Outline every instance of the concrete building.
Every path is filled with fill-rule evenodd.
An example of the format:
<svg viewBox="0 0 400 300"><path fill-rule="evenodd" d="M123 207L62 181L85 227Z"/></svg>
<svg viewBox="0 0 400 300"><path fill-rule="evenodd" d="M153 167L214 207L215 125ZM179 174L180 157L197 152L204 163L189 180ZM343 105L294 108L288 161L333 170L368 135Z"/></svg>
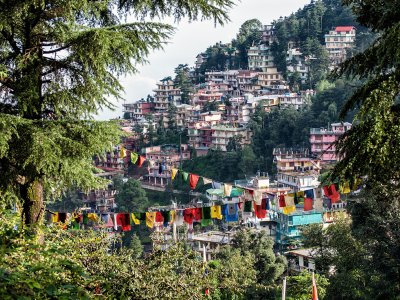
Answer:
<svg viewBox="0 0 400 300"><path fill-rule="evenodd" d="M170 104L179 105L181 100L181 93L180 89L176 87L173 81L166 79L157 83L157 87L154 91L154 101L155 105L154 110L159 113L167 112Z"/></svg>
<svg viewBox="0 0 400 300"><path fill-rule="evenodd" d="M267 72L268 68L270 68L274 67L274 58L271 53L270 48L270 47L264 44L260 44L262 45L253 46L249 48L248 53L248 65L250 70L260 71L265 72Z"/></svg>
<svg viewBox="0 0 400 300"><path fill-rule="evenodd" d="M302 54L298 48L292 48L287 51L286 59L287 65L287 70L289 75L296 73L300 76L302 83L305 83L308 78L309 68L310 67L305 64L305 59L304 59Z"/></svg>
<svg viewBox="0 0 400 300"><path fill-rule="evenodd" d="M278 95L278 102L281 108L282 107L288 107L290 106L296 108L294 109L298 109L305 105L306 103L305 99L301 94L295 93L286 93L284 94Z"/></svg>
<svg viewBox="0 0 400 300"><path fill-rule="evenodd" d="M276 70L278 69L274 67L264 68L266 69L262 72L258 73L257 81L257 85L259 85L262 89L266 88L269 89L275 89L277 85L278 86L283 84L283 77L281 73Z"/></svg>
<svg viewBox="0 0 400 300"><path fill-rule="evenodd" d="M288 250L295 249L301 237L301 227L306 225L313 224L323 224L322 212L314 210L310 211L303 211L298 209L290 215L285 214L280 211L277 211L271 215L273 220L276 222L275 233L275 240L278 250L282 253Z"/></svg>
<svg viewBox="0 0 400 300"><path fill-rule="evenodd" d="M207 60L207 55L205 53L201 53L196 56L195 67L195 69L199 69L203 63Z"/></svg>
<svg viewBox="0 0 400 300"><path fill-rule="evenodd" d="M258 76L259 72L253 71L249 71L245 70L247 71L239 71L239 73L237 76L238 88L241 95L250 94L254 94L261 88L258 84Z"/></svg>
<svg viewBox="0 0 400 300"><path fill-rule="evenodd" d="M342 123L333 123L327 128L310 128L310 135L311 153L319 158L323 164L337 162L338 158L335 152L336 151L335 144L334 144L342 134L351 129L352 125L353 124L346 122Z"/></svg>
<svg viewBox="0 0 400 300"><path fill-rule="evenodd" d="M148 170L148 174L144 176L144 183L146 184L164 187L171 179L171 168L178 168L181 160L186 160L190 159L190 152L188 149L188 145L182 144L180 150L178 145L167 145L148 147L142 149L142 152L149 164Z"/></svg>
<svg viewBox="0 0 400 300"><path fill-rule="evenodd" d="M262 31L262 40L265 45L270 46L276 39L276 35L274 25L264 25Z"/></svg>
<svg viewBox="0 0 400 300"><path fill-rule="evenodd" d="M251 132L248 128L244 127L235 127L220 125L211 127L212 135L212 143L211 148L221 149L223 151L227 151L227 146L230 139L237 136L241 136L241 140L240 143L242 146L251 143Z"/></svg>
<svg viewBox="0 0 400 300"><path fill-rule="evenodd" d="M277 148L273 149L274 161L277 167L277 183L290 188L296 192L314 188L319 186L318 176L320 171L320 161L317 159L310 158L310 153L308 149L296 149Z"/></svg>
<svg viewBox="0 0 400 300"><path fill-rule="evenodd" d="M305 270L311 272L316 272L315 257L314 259L315 254L313 250L311 249L297 249L299 250L294 250L288 251L285 255L288 259L288 267L289 271L300 272L304 271Z"/></svg>
<svg viewBox="0 0 400 300"><path fill-rule="evenodd" d="M352 26L337 26L327 33L329 34L325 34L325 42L326 48L329 54L329 57L333 65L343 62L347 57L347 51L351 50L355 46L356 32L356 28Z"/></svg>
<svg viewBox="0 0 400 300"><path fill-rule="evenodd" d="M152 102L148 102L142 99L142 100L138 101L134 103L124 103L123 106L124 117L129 116L129 119L131 119L135 121L139 120L150 114L154 111L155 105L156 104Z"/></svg>

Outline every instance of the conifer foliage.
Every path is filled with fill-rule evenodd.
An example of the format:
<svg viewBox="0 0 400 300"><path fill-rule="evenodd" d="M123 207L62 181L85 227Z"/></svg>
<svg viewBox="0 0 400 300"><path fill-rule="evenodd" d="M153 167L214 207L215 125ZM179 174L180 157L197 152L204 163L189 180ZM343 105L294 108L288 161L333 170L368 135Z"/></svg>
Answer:
<svg viewBox="0 0 400 300"><path fill-rule="evenodd" d="M190 20L211 19L220 24L228 20L227 11L233 4L231 0L179 1L55 0L1 0L0 5L0 197L2 201L20 200L23 207L24 222L28 225L39 223L44 210L43 202L46 197L54 196L72 184L84 188L96 187L103 182L93 175L91 155L101 154L118 142L120 133L115 123L91 121L91 116L103 107L111 107L110 96L119 99L123 89L118 80L119 75L135 72L138 64L144 63L150 51L161 48L175 30L171 25L146 21L155 17L172 16L177 21L186 16ZM135 17L138 22L126 23L127 18Z"/></svg>

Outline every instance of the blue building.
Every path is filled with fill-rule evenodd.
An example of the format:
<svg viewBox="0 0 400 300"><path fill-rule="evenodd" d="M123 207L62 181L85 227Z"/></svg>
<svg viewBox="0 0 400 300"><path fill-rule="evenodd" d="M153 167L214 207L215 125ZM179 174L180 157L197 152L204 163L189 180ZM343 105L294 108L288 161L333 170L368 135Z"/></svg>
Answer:
<svg viewBox="0 0 400 300"><path fill-rule="evenodd" d="M300 241L301 233L300 228L305 225L313 224L318 223L318 224L323 223L323 213L314 210L312 211L306 211L298 210L288 215L287 215L280 211L277 211L272 214L272 220L277 223L275 229L276 235L275 240L277 249L281 252L296 248L296 244Z"/></svg>

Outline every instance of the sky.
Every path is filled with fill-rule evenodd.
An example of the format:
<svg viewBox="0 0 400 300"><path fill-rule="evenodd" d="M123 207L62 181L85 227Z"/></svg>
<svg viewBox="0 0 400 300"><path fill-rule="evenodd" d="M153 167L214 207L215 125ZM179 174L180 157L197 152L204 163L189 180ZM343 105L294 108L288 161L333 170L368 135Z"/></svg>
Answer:
<svg viewBox="0 0 400 300"><path fill-rule="evenodd" d="M196 55L206 50L210 46L218 42L228 43L235 37L241 25L247 20L256 18L266 25L278 19L282 16L288 16L310 2L310 0L242 0L228 13L231 21L223 26L214 26L213 20L193 22L182 21L178 24L174 24L177 30L163 50L155 51L148 56L149 63L138 68L139 72L135 74L120 78L120 80L125 89L124 100L118 102L114 100L111 101L116 107L114 111L108 110L101 111L95 118L99 120L122 117L122 104L135 102L145 97L149 94L153 94L153 90L156 86L156 82L165 77L174 75L174 68L180 64L187 64L193 67Z"/></svg>

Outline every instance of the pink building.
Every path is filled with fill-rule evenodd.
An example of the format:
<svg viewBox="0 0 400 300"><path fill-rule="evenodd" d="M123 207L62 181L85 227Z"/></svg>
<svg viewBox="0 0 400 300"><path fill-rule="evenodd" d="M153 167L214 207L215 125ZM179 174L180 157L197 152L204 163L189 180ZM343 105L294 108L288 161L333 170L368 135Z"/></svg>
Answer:
<svg viewBox="0 0 400 300"><path fill-rule="evenodd" d="M352 128L352 124L347 122L341 123L332 123L329 128L310 128L310 136L311 152L319 157L322 163L327 163L339 161L335 153L336 149L334 144L343 133Z"/></svg>

